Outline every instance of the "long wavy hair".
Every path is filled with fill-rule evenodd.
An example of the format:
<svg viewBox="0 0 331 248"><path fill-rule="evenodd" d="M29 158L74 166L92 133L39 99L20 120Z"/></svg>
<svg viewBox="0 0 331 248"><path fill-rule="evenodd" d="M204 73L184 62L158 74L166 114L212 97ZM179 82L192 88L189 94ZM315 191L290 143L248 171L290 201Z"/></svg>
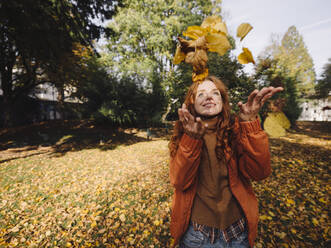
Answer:
<svg viewBox="0 0 331 248"><path fill-rule="evenodd" d="M225 85L221 80L214 76L208 76L204 81L210 81L214 83L216 87L220 92L222 97L222 110L219 114L219 119L216 125L216 146L215 150L217 158L220 160L224 160L224 150L228 147L233 148L233 142L235 133L233 132L234 124L234 117L230 114L231 111L227 89ZM174 157L177 151L180 140L184 132L184 130L181 121L177 120L174 126L174 130L173 134L169 143L170 155L172 157ZM196 97L197 89L199 85L198 83L193 83L190 87L188 91L184 102L186 105L189 112L195 117L199 116L198 115L195 110L194 105L194 101Z"/></svg>

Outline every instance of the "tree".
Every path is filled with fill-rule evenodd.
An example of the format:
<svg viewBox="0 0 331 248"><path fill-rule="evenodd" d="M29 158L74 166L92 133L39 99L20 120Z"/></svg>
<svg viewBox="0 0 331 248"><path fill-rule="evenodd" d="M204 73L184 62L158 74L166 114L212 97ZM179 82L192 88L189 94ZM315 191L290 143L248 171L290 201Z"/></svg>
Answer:
<svg viewBox="0 0 331 248"><path fill-rule="evenodd" d="M329 62L323 67L324 71L322 72L321 79L319 79L316 86L315 87L316 95L321 98L328 97L331 92L331 58L328 59Z"/></svg>
<svg viewBox="0 0 331 248"><path fill-rule="evenodd" d="M313 61L304 42L303 37L300 35L295 26L291 26L284 35L281 41L273 40L271 45L266 50L264 54L265 59L267 56L273 60L277 61L277 63L273 63L274 68L273 69L275 72L280 73L285 76L295 79L297 83L295 86L297 90L301 95L298 97L302 97L306 95L312 94L314 90L315 78L315 73L313 65Z"/></svg>
<svg viewBox="0 0 331 248"><path fill-rule="evenodd" d="M259 56L258 62L255 68L255 73L254 77L257 83L261 87L267 87L271 86L276 87L283 87L284 89L282 92L278 93L269 101L264 105L261 112L261 116L263 121L267 117L267 113L271 111L283 111L293 126L295 125L295 121L299 118L302 110L299 105L298 91L296 87L298 83L296 78L287 75L282 71L278 71L274 69L277 67L278 61L269 57L263 58Z"/></svg>
<svg viewBox="0 0 331 248"><path fill-rule="evenodd" d="M17 0L13 1L2 1L0 5L0 54L1 60L0 64L1 86L3 93L4 126L12 125L13 115L16 113L10 109L13 103L22 97L29 95L36 86L50 80L46 73L50 71L56 71L62 65L61 62L69 55L73 53L74 45L76 42L85 46L92 45L93 39L97 39L103 34L110 34L110 29L102 27L100 24L95 24L92 20L93 18L108 19L115 13L117 1L99 0L83 0L79 1L67 0ZM68 71L63 68L63 72Z"/></svg>
<svg viewBox="0 0 331 248"><path fill-rule="evenodd" d="M99 123L102 123L116 127L119 126L135 126L146 126L146 119L148 118L149 110L156 106L148 105L149 99L157 96L147 93L131 79L127 77L123 77L119 79L116 75L111 75L107 72L107 68L102 63L95 55L86 60L87 66L76 92L75 91L74 96L80 99L84 103L79 105L77 110L82 116L84 118L92 119Z"/></svg>
<svg viewBox="0 0 331 248"><path fill-rule="evenodd" d="M109 40L103 55L103 60L112 73L116 73L121 77L128 77L153 95L148 104L153 107L148 110L150 118L154 119L158 116L160 117L165 110L167 105L171 105L173 97L177 97L176 89L178 85L176 79L180 69L172 64L173 56L175 52L177 38L189 25L199 25L205 17L212 14L216 14L220 15L220 0L211 1L199 0L192 1L178 0L147 0L143 1L137 0L128 0L123 2L125 7L119 9L113 20L109 23L109 27L115 31L115 35Z"/></svg>

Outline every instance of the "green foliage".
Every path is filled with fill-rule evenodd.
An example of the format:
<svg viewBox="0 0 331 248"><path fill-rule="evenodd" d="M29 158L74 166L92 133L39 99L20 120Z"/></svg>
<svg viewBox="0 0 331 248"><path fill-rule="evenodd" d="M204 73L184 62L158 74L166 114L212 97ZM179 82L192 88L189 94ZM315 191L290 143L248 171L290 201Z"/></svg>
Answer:
<svg viewBox="0 0 331 248"><path fill-rule="evenodd" d="M284 87L284 91L274 96L273 103L278 110L282 110L286 114L292 125L294 125L302 110L300 109L299 104L301 98L308 95L312 94L314 90L315 72L313 66L313 62L304 43L302 36L298 32L295 26L291 26L280 41L276 39L272 43L260 57L255 72L255 78L260 86L272 86L276 87L280 86ZM262 120L266 117L267 112L270 111L270 105L266 104L262 110Z"/></svg>
<svg viewBox="0 0 331 248"><path fill-rule="evenodd" d="M259 58L255 73L255 79L260 86L263 87L273 86L274 87L283 87L284 89L282 92L278 93L271 98L271 101L267 102L262 108L261 113L262 121L266 118L268 112L272 110L270 103L271 102L277 110L283 111L292 124L290 125L295 125L295 121L299 118L302 110L299 106L299 102L298 91L296 86L298 83L295 78L285 75L279 72L274 70L277 60L273 60L268 58L265 59Z"/></svg>
<svg viewBox="0 0 331 248"><path fill-rule="evenodd" d="M160 115L159 111L159 106L154 105L157 101L162 104L163 92L157 85L157 83L153 84L154 87L151 91L147 91L140 87L134 79L127 77L123 77L119 79L109 75L105 67L101 64L99 59L92 57L88 62L88 66L84 74L85 78L80 81L80 86L74 96L78 97L83 102L81 112L83 118L92 118L98 122L113 126L144 126L154 124L154 125L158 124L154 117Z"/></svg>
<svg viewBox="0 0 331 248"><path fill-rule="evenodd" d="M119 9L113 20L109 23L109 27L114 30L115 34L108 42L103 54L102 60L112 73L116 73L120 77L127 77L136 82L141 87L152 94L150 109L146 109L153 123L166 111L168 105L175 99L182 98L185 87L183 82L186 81L186 85L190 85L191 77L187 82L185 75L183 80L178 75L183 66L175 67L172 63L173 56L175 52L177 36L181 35L186 28L191 25L199 25L205 17L213 13L220 15L220 1L209 1L195 0L196 1L172 0L165 1L157 0L149 0L145 1L134 0L124 1L124 7Z"/></svg>
<svg viewBox="0 0 331 248"><path fill-rule="evenodd" d="M60 89L63 84L68 83L67 77L62 76L73 68L68 61L77 62L69 59L66 63L62 63L69 57L73 56L73 50L76 44L81 44L84 46L92 45L92 41L99 38L103 34L111 33L99 24L95 24L91 19L98 17L102 19L109 18L113 15L116 8L117 1L99 0L83 0L79 1L63 0L18 0L14 1L2 1L0 7L0 58L1 88L3 92L4 118L5 125L10 125L14 124L10 113L13 112L11 105L21 97L27 96L40 84L47 82L53 82L54 78L58 78L54 74L59 75L59 79L56 82Z"/></svg>
<svg viewBox="0 0 331 248"><path fill-rule="evenodd" d="M287 77L293 78L297 83L295 86L299 94L299 98L313 93L314 91L315 76L315 71L313 65L313 61L304 42L303 37L300 35L295 26L291 26L284 35L281 41L275 39L270 46L266 50L264 54L262 55L263 59L269 58L272 60L277 61L277 63L273 63L273 71L278 74L281 74Z"/></svg>
<svg viewBox="0 0 331 248"><path fill-rule="evenodd" d="M321 77L320 81L319 79L316 86L315 87L316 95L321 98L328 97L331 92L331 58L328 59L329 63L328 63L324 66L324 70L321 76Z"/></svg>
<svg viewBox="0 0 331 248"><path fill-rule="evenodd" d="M288 78L284 78L284 92L283 96L280 94L279 98L280 97L283 97L286 99L286 103L283 109L283 110L285 114L288 118L291 123L292 126L294 126L296 121L299 117L303 109L299 107L298 94L297 90L295 87L294 79Z"/></svg>

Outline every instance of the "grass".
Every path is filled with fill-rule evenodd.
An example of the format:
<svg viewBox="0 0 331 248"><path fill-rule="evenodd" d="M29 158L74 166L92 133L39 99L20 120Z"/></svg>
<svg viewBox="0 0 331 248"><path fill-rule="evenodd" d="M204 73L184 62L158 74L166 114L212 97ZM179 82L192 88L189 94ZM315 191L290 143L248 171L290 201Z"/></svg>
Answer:
<svg viewBox="0 0 331 248"><path fill-rule="evenodd" d="M95 127L92 123L84 122L44 123L16 129L8 129L0 131L0 247L169 247L171 242L169 227L172 190L168 177L168 137L154 129L157 137L149 141L144 130L131 129L115 131L105 127ZM270 139L273 174L266 180L253 184L259 200L260 214L259 232L256 247L326 247L330 242L329 213L328 209L330 188L328 184L329 178L330 144L331 136L329 126L322 127L302 122L297 130L291 130L285 138Z"/></svg>

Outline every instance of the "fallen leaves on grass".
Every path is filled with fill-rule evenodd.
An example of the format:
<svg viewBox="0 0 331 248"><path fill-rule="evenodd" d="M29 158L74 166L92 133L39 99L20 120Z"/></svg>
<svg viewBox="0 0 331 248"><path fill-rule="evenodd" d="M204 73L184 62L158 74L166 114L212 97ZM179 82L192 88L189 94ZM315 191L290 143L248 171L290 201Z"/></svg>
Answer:
<svg viewBox="0 0 331 248"><path fill-rule="evenodd" d="M168 180L168 157L167 140L157 140L150 142L143 142L129 146L121 146L114 150L102 151L98 149L85 150L76 152L68 152L64 157L52 157L41 155L19 159L3 163L0 170L1 175L0 202L0 246L19 247L101 247L143 247L162 247L169 246L170 240L168 227L169 223L171 189Z"/></svg>
<svg viewBox="0 0 331 248"><path fill-rule="evenodd" d="M39 154L29 157L20 157L2 163L0 167L0 247L169 247L171 242L169 230L172 188L168 178L168 152L166 140L154 140L125 146L119 146L112 150L88 149L68 152L61 157L54 157L50 154ZM253 184L259 200L260 214L259 230L256 247L325 247L330 239L329 216L328 208L330 192L328 166L330 159L329 139L314 137L301 133L288 133L287 137L271 139L272 165L273 171L269 179Z"/></svg>

